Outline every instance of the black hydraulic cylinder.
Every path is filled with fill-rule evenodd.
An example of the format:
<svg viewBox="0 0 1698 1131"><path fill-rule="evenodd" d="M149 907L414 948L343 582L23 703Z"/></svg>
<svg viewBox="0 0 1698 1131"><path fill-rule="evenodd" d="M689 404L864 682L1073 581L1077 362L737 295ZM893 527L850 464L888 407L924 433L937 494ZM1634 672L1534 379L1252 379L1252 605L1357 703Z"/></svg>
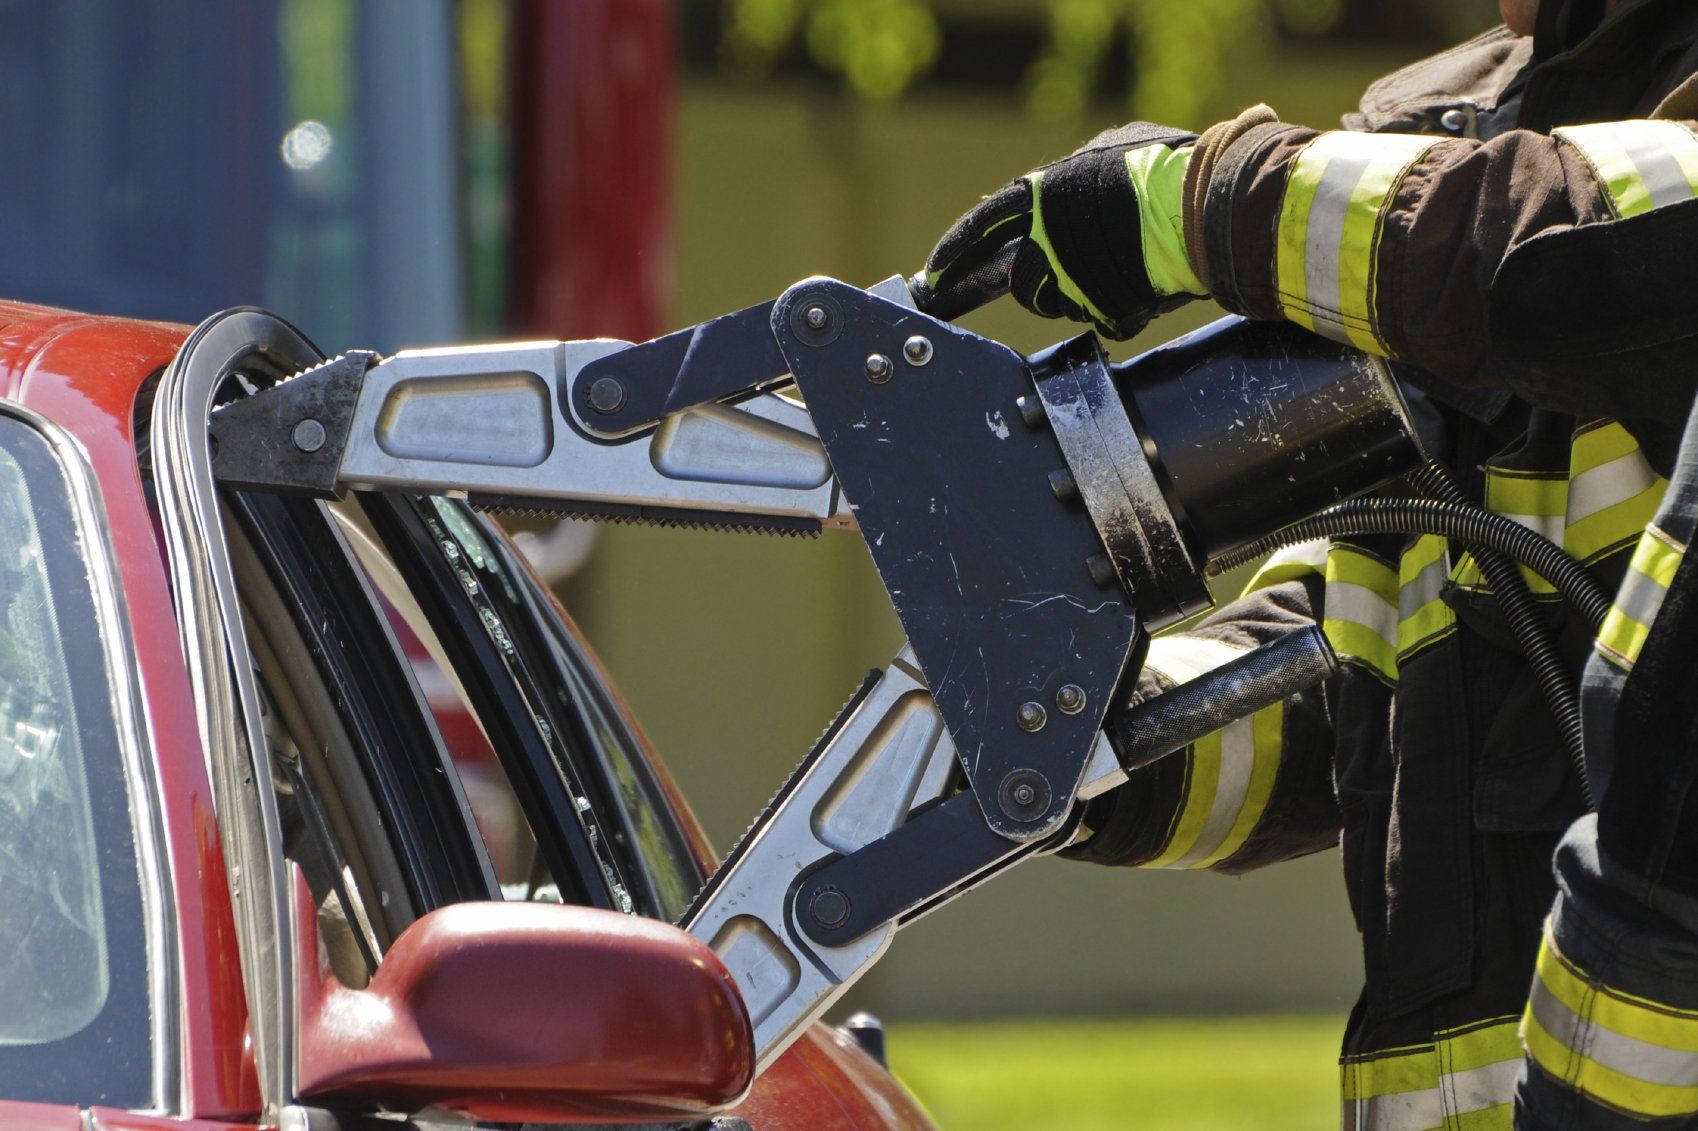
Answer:
<svg viewBox="0 0 1698 1131"><path fill-rule="evenodd" d="M1207 561L1416 467L1422 459L1395 383L1381 360L1288 324L1229 317L1110 369L1164 497L1195 557Z"/></svg>

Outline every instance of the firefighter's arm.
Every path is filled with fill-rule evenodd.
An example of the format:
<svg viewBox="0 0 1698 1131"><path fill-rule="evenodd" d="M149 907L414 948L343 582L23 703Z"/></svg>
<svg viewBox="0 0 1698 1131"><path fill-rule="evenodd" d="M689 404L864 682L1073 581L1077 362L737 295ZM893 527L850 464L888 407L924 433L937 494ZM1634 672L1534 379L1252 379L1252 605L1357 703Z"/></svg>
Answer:
<svg viewBox="0 0 1698 1131"><path fill-rule="evenodd" d="M1075 858L1101 864L1243 872L1336 845L1340 821L1333 785L1330 689L1324 684L1242 719L1133 774L1126 784L1090 803L1084 821L1092 836L1064 852ZM1187 630L1154 640L1135 694L1150 698L1318 619L1320 576L1303 565L1291 564L1264 572L1263 583Z"/></svg>
<svg viewBox="0 0 1698 1131"><path fill-rule="evenodd" d="M1698 303L1686 281L1688 251L1698 240L1698 140L1687 123L1633 120L1557 129L1551 136L1516 130L1489 141L1310 130L1274 121L1265 113L1206 131L1188 170L1185 219L1189 250L1203 282L1223 305L1254 317L1287 319L1374 353L1405 359L1457 384L1504 386L1540 405L1581 414L1680 420L1691 395L1690 359L1698 329Z"/></svg>

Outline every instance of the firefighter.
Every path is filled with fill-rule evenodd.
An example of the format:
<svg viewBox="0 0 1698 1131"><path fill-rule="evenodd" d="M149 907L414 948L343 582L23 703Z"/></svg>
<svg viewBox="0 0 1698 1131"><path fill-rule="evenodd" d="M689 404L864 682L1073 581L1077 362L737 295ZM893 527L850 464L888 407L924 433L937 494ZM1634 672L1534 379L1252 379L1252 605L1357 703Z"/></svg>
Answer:
<svg viewBox="0 0 1698 1131"><path fill-rule="evenodd" d="M1349 897L1364 947L1366 983L1347 1026L1340 1063L1345 1127L1377 1129L1634 1126L1698 1121L1698 797L1687 800L1698 765L1698 568L1683 558L1698 513L1698 437L1680 443L1698 372L1698 122L1698 6L1681 0L1503 0L1506 25L1374 83L1340 132L1303 129L1261 106L1197 135L1143 123L1122 127L1011 183L965 214L939 242L922 273L924 302L950 316L1009 289L1032 312L1090 322L1112 338L1130 338L1157 313L1202 296L1256 319L1282 318L1392 360L1428 450L1443 457L1474 497L1553 538L1619 596L1601 632L1565 618L1559 639L1583 681L1588 769L1600 802L1590 815L1554 724L1473 559L1438 537L1340 539L1276 554L1237 599L1181 634L1156 640L1136 694L1150 696L1303 623L1318 621L1344 663L1330 683L1231 725L1091 803L1076 856L1096 863L1241 872L1341 843ZM1554 622L1567 614L1547 584L1527 575Z"/></svg>

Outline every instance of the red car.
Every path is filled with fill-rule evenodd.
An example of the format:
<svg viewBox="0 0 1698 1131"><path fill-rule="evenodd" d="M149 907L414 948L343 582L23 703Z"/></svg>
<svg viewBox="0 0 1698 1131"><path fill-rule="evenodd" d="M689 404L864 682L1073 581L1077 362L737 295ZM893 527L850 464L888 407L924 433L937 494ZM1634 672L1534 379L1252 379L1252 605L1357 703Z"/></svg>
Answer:
<svg viewBox="0 0 1698 1131"><path fill-rule="evenodd" d="M496 525L456 500L360 492L341 503L215 490L209 473L208 410L319 359L313 347L284 321L257 311L229 312L196 330L0 303L0 787L0 1126L52 1129L270 1126L319 1129L375 1115L564 1123L620 1121L809 1129L930 1126L914 1100L850 1037L818 1025L749 1088L754 1056L742 1001L713 954L672 926L713 864L699 829L570 620Z"/></svg>

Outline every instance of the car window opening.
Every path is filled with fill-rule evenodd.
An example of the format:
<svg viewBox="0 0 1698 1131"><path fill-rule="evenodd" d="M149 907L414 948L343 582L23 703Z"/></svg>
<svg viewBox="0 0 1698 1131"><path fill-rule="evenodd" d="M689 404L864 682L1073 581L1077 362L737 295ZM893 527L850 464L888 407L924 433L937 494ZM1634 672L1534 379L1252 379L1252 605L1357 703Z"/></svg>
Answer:
<svg viewBox="0 0 1698 1131"><path fill-rule="evenodd" d="M335 700L287 608L236 521L227 519L233 567L242 596L246 633L258 675L275 787L283 830L285 856L299 866L317 907L319 932L337 979L354 989L364 987L393 938L414 918L415 912L375 799L365 780Z"/></svg>
<svg viewBox="0 0 1698 1131"><path fill-rule="evenodd" d="M352 497L329 507L379 597L448 750L504 898L509 900L563 902L560 885L552 874L510 778L497 753L482 718L439 637L384 546L380 543L357 499Z"/></svg>

